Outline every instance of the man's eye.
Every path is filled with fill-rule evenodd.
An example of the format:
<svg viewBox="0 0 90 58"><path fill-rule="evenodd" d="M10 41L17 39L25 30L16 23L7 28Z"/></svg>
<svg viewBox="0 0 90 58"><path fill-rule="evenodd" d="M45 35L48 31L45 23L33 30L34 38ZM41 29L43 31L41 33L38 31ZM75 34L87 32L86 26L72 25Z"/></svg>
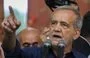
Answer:
<svg viewBox="0 0 90 58"><path fill-rule="evenodd" d="M24 43L23 46L25 47L29 47L31 45L28 43Z"/></svg>
<svg viewBox="0 0 90 58"><path fill-rule="evenodd" d="M51 24L56 24L56 21L52 21Z"/></svg>
<svg viewBox="0 0 90 58"><path fill-rule="evenodd" d="M38 44L38 42L35 42L31 45L37 46Z"/></svg>
<svg viewBox="0 0 90 58"><path fill-rule="evenodd" d="M65 23L60 24L64 27L62 28L69 28L69 25Z"/></svg>

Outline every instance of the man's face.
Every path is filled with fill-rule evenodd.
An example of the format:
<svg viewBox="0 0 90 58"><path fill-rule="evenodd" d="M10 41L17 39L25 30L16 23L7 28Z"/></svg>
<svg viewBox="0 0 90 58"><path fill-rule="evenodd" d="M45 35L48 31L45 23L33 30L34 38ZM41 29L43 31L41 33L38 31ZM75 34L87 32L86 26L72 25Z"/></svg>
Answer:
<svg viewBox="0 0 90 58"><path fill-rule="evenodd" d="M24 47L30 47L39 45L41 42L40 37L39 39L39 34L33 31L29 31L25 33L21 36L21 41L20 39L21 43L21 46Z"/></svg>
<svg viewBox="0 0 90 58"><path fill-rule="evenodd" d="M50 37L53 37L49 39L56 41L55 40L57 41L58 40L64 39L67 46L72 44L73 39L76 38L77 34L77 31L74 26L75 19L78 17L76 15L73 11L69 10L61 10L54 12L51 20L51 25L50 26L51 32ZM55 43L55 42L54 41L54 43Z"/></svg>

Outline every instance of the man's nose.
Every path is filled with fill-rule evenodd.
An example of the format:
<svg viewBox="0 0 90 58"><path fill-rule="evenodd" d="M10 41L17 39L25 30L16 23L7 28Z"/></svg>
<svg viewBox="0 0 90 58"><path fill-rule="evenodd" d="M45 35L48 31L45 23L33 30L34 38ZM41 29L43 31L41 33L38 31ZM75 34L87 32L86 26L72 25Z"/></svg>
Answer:
<svg viewBox="0 0 90 58"><path fill-rule="evenodd" d="M59 22L55 27L54 30L56 32L61 32L61 27Z"/></svg>

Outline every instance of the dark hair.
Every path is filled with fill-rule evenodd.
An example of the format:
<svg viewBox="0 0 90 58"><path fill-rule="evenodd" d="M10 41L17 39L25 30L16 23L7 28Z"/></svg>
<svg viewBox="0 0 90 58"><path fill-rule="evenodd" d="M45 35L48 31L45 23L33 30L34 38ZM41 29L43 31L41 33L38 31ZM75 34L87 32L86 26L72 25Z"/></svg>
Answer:
<svg viewBox="0 0 90 58"><path fill-rule="evenodd" d="M90 37L90 11L88 11L85 15L83 21L83 23L81 31L81 35L85 37Z"/></svg>
<svg viewBox="0 0 90 58"><path fill-rule="evenodd" d="M57 8L57 6L69 5L74 4L75 5L79 5L74 1L76 0L45 0L46 5L53 11L52 7L53 8Z"/></svg>

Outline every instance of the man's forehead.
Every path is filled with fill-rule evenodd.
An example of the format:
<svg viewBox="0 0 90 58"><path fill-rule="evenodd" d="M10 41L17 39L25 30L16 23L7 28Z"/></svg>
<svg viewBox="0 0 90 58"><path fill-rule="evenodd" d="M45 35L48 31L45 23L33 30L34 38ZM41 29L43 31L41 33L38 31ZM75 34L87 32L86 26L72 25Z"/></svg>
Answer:
<svg viewBox="0 0 90 58"><path fill-rule="evenodd" d="M77 16L72 10L59 10L54 13L53 14L51 19L52 21L56 21L57 19L58 23L60 21L70 23L72 23L76 20Z"/></svg>
<svg viewBox="0 0 90 58"><path fill-rule="evenodd" d="M65 18L74 17L78 16L73 12L75 11L69 10L65 10L67 9L63 10L59 10L54 12L51 16L52 18L50 19L61 18Z"/></svg>
<svg viewBox="0 0 90 58"><path fill-rule="evenodd" d="M76 15L74 11L75 10L67 9L58 9L52 13L52 15L64 13L65 14L66 13L70 13L68 14L72 13Z"/></svg>
<svg viewBox="0 0 90 58"><path fill-rule="evenodd" d="M53 11L50 18L51 20L54 16L53 15L57 14L61 14L61 11L63 13L67 13L71 14L72 13L76 15L76 16L80 16L79 11L74 8L70 6L62 6L58 8L56 8L54 12Z"/></svg>

